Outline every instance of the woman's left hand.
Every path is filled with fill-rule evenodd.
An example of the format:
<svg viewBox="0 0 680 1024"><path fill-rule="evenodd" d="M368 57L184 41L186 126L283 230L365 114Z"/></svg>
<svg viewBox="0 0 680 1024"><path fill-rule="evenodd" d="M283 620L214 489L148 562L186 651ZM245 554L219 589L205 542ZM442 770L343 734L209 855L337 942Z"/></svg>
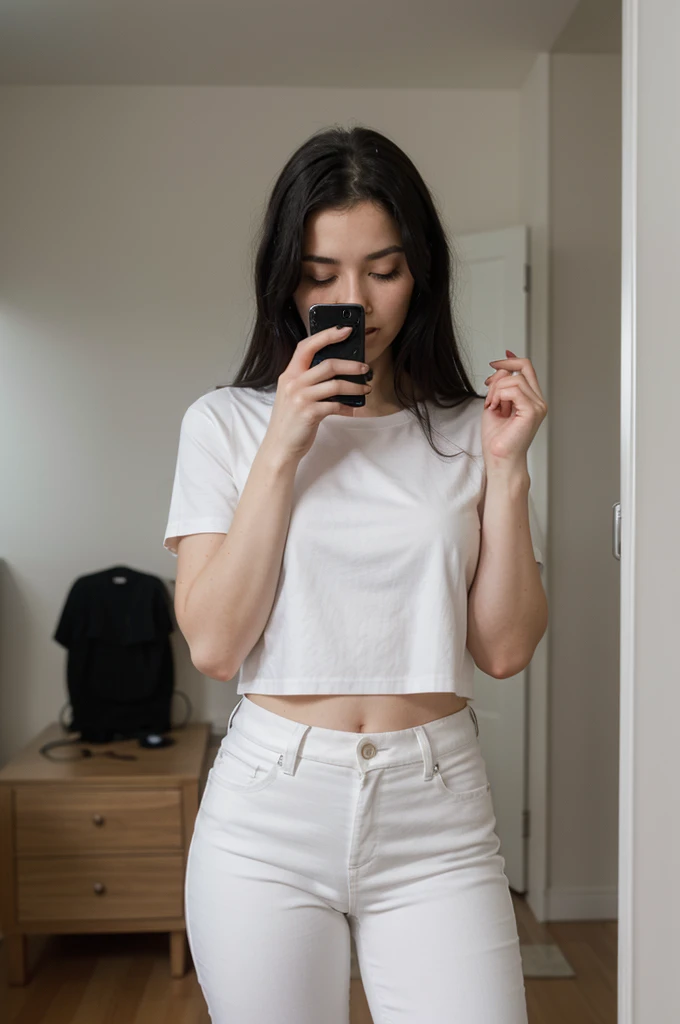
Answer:
<svg viewBox="0 0 680 1024"><path fill-rule="evenodd" d="M506 350L506 360L494 360L489 364L496 370L485 382L489 387L482 416L482 444L485 461L501 460L526 465L526 453L536 433L548 410L530 359L517 357L510 350Z"/></svg>

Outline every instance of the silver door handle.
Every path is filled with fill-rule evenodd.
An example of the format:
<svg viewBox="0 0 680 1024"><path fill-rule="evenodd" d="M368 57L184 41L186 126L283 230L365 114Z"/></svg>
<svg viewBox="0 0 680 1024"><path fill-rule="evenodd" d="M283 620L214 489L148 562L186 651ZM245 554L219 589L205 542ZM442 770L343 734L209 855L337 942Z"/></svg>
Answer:
<svg viewBox="0 0 680 1024"><path fill-rule="evenodd" d="M613 531L612 535L613 539L613 556L619 561L621 557L621 506L620 502L615 502L612 508L613 516Z"/></svg>

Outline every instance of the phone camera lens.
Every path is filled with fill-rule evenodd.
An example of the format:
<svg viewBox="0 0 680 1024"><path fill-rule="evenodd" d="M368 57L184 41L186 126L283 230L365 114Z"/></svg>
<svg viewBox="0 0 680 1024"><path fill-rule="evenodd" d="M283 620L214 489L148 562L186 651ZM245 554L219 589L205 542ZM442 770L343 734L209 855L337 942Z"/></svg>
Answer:
<svg viewBox="0 0 680 1024"><path fill-rule="evenodd" d="M351 319L352 313L352 311L348 309L344 309L343 312L343 318L347 319Z"/></svg>

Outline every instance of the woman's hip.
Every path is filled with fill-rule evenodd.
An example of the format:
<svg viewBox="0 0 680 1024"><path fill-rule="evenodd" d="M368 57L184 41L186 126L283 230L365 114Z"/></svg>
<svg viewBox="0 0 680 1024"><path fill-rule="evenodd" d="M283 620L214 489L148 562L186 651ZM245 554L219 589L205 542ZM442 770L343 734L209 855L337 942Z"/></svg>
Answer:
<svg viewBox="0 0 680 1024"><path fill-rule="evenodd" d="M351 872L371 861L371 871L381 886L415 879L419 871L439 872L494 857L499 848L491 791L471 709L405 730L359 734L310 726L287 719L246 700L235 709L209 775L196 824L196 839L223 855L264 859L267 864L326 880L341 900Z"/></svg>

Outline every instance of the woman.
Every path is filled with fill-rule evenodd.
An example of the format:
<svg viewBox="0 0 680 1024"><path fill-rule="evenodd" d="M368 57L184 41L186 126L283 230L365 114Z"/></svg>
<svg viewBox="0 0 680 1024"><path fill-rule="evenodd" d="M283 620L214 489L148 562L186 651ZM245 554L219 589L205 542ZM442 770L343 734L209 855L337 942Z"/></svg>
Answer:
<svg viewBox="0 0 680 1024"><path fill-rule="evenodd" d="M196 667L214 679L229 680L239 671L240 696L206 785L192 840L186 878L187 929L193 958L214 1024L346 1024L349 1015L350 929L374 1023L524 1024L527 1016L518 935L474 713L470 707L474 665L500 680L525 668L547 626L547 604L529 532L527 450L547 410L532 364L511 354L495 363L486 400L475 393L462 364L451 319L449 247L428 190L410 159L383 134L362 127L326 130L311 137L285 164L270 197L256 261L257 322L237 380L198 398L184 415L165 548L177 553L176 614ZM331 329L309 336L309 306L316 303L361 303L366 315L366 362L327 359L311 366L316 351L350 332ZM338 395L365 395L365 405L352 408L336 400ZM334 379L339 374L362 375L362 382Z"/></svg>

